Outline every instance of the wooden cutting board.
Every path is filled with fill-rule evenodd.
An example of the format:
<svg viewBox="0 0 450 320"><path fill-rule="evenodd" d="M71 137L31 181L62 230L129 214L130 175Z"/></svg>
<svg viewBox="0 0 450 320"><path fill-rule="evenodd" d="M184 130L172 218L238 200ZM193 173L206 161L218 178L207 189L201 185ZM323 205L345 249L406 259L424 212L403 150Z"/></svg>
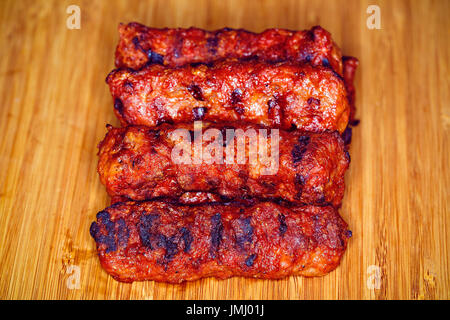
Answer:
<svg viewBox="0 0 450 320"><path fill-rule="evenodd" d="M449 77L450 1L281 1L112 1L12 1L0 1L0 133L0 298L111 299L323 299L450 299L450 218L449 195L450 110ZM352 164L346 176L346 193L341 212L354 234L339 269L324 277L311 279L296 277L275 281L234 278L224 281L209 279L178 285L150 282L123 284L115 281L101 269L88 229L97 212L108 205L109 200L96 172L98 143L105 134L107 123L119 125L112 112L112 100L104 80L108 72L112 70L118 23L136 21L156 27L244 28L258 32L271 27L303 29L319 24L330 31L344 53L361 59L356 79L358 116L362 123L355 129L351 150ZM67 6L75 3L80 7L81 21L80 29L67 29ZM368 29L367 21L375 12L367 13L368 5L379 5L382 29Z"/></svg>

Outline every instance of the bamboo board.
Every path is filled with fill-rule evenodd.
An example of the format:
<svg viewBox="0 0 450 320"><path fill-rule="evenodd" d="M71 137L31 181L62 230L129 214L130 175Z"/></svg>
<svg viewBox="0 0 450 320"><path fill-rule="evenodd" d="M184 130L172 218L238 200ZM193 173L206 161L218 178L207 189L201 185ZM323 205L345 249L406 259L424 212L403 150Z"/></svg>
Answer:
<svg viewBox="0 0 450 320"><path fill-rule="evenodd" d="M449 200L450 170L449 166L450 136L449 73L450 1L243 1L71 1L35 1L0 1L0 112L0 293L0 298L5 299L257 299L448 299L450 295L450 215ZM180 285L149 282L126 284L116 282L101 269L88 229L97 212L108 205L109 200L96 174L97 144L106 132L105 123L119 125L112 112L112 100L103 79L113 67L113 54L118 39L117 23L138 21L151 26L220 28L225 26L260 31L270 27L304 29L319 24L330 31L344 53L361 59L356 79L358 117L362 122L354 131L351 168L346 176L346 193L341 213L354 233L339 269L324 277L311 279L296 277L275 281L234 278L227 280L206 279ZM81 30L67 29L68 4L77 4L81 10ZM381 29L367 29L368 4L378 4L381 14Z"/></svg>

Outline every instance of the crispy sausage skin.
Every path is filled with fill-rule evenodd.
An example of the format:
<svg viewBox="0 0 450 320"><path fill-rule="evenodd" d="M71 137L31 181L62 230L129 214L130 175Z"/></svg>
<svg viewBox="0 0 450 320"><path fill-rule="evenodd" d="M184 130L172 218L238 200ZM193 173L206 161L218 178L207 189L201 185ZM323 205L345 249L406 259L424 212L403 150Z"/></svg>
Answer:
<svg viewBox="0 0 450 320"><path fill-rule="evenodd" d="M233 276L240 276L270 279L277 279L291 275L314 276L321 276L333 270L337 267L346 248L348 238L352 234L347 229L347 225L332 206L318 207L311 206L301 207L286 207L270 202L257 203L246 207L230 204L209 204L193 206L171 204L167 202L124 202L113 205L97 214L97 222L92 223L90 232L97 244L98 253L102 267L116 280L126 282L149 280L177 283L208 277L227 278Z"/></svg>
<svg viewBox="0 0 450 320"><path fill-rule="evenodd" d="M142 126L130 126L122 128L110 128L105 138L99 145L99 158L98 171L102 182L112 197L122 197L133 200L149 200L158 197L171 197L180 200L185 192L208 192L219 195L222 199L233 200L252 197L262 199L281 199L300 204L310 204L323 205L329 203L336 207L340 206L344 192L344 176L349 164L349 157L342 140L337 132L313 133L295 130L290 132L280 130L274 138L271 130L249 124L213 124L203 123L203 129L199 128L194 134L193 125L177 126L164 125L154 129ZM182 139L174 133L182 127L186 133ZM194 201L199 200L198 195L184 197ZM188 158L174 158L183 152ZM195 163L195 154L204 157ZM259 151L268 157L256 157ZM197 151L195 145L202 146L201 151ZM214 138L209 133L218 134ZM275 150L278 145L278 158ZM272 146L275 153L270 154ZM249 152L254 156L249 158Z"/></svg>
<svg viewBox="0 0 450 320"><path fill-rule="evenodd" d="M186 66L178 68L170 68L159 65L150 65L138 71L131 71L127 69L117 69L111 72L106 79L115 103L115 112L122 124L146 125L152 127L165 122L172 123L191 122L195 120L201 120L218 122L223 121L244 121L276 128L289 129L294 126L299 129L316 132L322 132L326 130L343 132L347 125L350 111L344 82L340 76L330 69L288 62L273 64L255 60L243 62L235 60L219 61L211 65Z"/></svg>
<svg viewBox="0 0 450 320"><path fill-rule="evenodd" d="M116 51L116 66L120 68L129 68L137 70L147 64L156 63L172 67L176 67L191 63L207 63L218 60L232 58L248 58L253 57L270 62L287 61L308 62L316 66L330 66L342 76L342 63L340 50L333 41L329 32L318 26L314 27L310 30L300 31L292 31L281 29L269 29L261 33L254 33L241 29L237 30L227 28L214 31L206 31L198 28L180 29L163 29L149 28L137 23L119 24L120 39Z"/></svg>

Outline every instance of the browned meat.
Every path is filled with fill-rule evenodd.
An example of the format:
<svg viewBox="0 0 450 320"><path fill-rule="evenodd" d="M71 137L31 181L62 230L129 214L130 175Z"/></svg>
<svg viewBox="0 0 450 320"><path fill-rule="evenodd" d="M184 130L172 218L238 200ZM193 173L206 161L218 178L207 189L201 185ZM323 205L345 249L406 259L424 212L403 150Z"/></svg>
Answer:
<svg viewBox="0 0 450 320"><path fill-rule="evenodd" d="M109 128L109 132L99 146L99 158L98 171L102 182L111 196L128 198L134 200L147 200L159 197L183 198L182 202L195 203L211 199L210 197L193 193L201 191L219 195L223 199L239 199L251 197L270 199L281 199L297 203L340 205L344 192L344 175L349 163L349 156L338 133L325 132L321 134L296 131L289 132L281 130L274 136L275 132L257 126L240 124L203 124L202 136L194 134L193 125L164 126L154 129L142 126L131 126L124 128ZM185 136L182 141L175 133L184 127ZM272 146L278 146L278 153L269 154ZM194 164L195 155L203 155L199 162ZM211 133L217 134L217 141L213 144ZM259 152L269 157L252 157ZM189 157L176 159L182 152ZM201 146L201 151L196 153L195 145ZM246 139L244 134L251 138L253 132L253 138ZM192 194L183 196L186 191Z"/></svg>
<svg viewBox="0 0 450 320"><path fill-rule="evenodd" d="M270 64L259 61L222 61L212 65L188 66L177 68L169 68L158 65L152 65L137 71L123 69L113 70L106 79L115 102L115 111L122 124L146 125L152 127L164 122L173 123L191 122L195 120L218 121L243 121L278 128L289 129L294 126L299 129L317 132L322 132L327 130L343 132L347 125L350 110L344 83L339 75L327 68L310 66L287 62L275 64Z"/></svg>
<svg viewBox="0 0 450 320"><path fill-rule="evenodd" d="M146 280L151 280L175 283L207 277L227 278L233 276L240 276L271 279L283 278L290 275L319 276L326 274L337 267L346 248L348 237L352 234L347 229L347 225L333 207L285 207L270 202L258 203L248 206L229 204L214 204L191 206L177 205L159 202L127 202L115 204L97 214L97 221L91 225L90 232L96 242L101 265L116 280L127 282Z"/></svg>
<svg viewBox="0 0 450 320"><path fill-rule="evenodd" d="M116 51L116 66L122 68L140 69L147 64L155 63L173 67L179 66L191 63L208 63L226 58L247 58L256 57L261 60L272 62L286 61L301 62L308 62L316 66L330 66L342 76L342 64L340 50L333 41L329 33L318 25L310 30L300 31L292 31L281 29L270 29L260 33L253 33L242 29L236 30L227 28L214 31L206 31L198 28L180 29L163 29L149 28L137 23L119 24L120 39Z"/></svg>

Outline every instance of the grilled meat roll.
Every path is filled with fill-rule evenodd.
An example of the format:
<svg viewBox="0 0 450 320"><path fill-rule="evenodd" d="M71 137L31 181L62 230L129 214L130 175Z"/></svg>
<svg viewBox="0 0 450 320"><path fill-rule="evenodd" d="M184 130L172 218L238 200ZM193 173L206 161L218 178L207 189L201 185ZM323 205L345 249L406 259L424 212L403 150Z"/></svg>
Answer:
<svg viewBox="0 0 450 320"><path fill-rule="evenodd" d="M129 68L137 70L148 64L161 64L172 67L176 67L192 63L208 63L222 59L237 58L242 59L255 57L268 62L290 61L297 62L308 62L313 65L331 67L342 76L342 59L340 50L333 41L329 32L318 26L314 27L310 30L300 31L292 31L281 29L270 29L260 33L253 33L242 29L236 30L227 28L214 31L206 31L198 28L180 29L163 29L149 28L137 23L119 24L120 39L116 51L116 66L120 68Z"/></svg>
<svg viewBox="0 0 450 320"><path fill-rule="evenodd" d="M344 192L344 176L349 164L349 156L342 140L337 132L313 133L309 132L274 130L247 124L214 124L202 123L204 127L195 129L193 125L176 126L164 125L157 128L150 128L142 126L130 126L122 128L110 128L105 138L99 145L99 158L98 171L102 182L111 196L134 200L148 200L158 197L189 198L195 203L200 197L182 196L187 192L208 192L219 195L225 201L252 197L263 199L281 199L300 204L311 204L340 206Z"/></svg>
<svg viewBox="0 0 450 320"><path fill-rule="evenodd" d="M350 111L344 82L339 75L327 68L287 62L272 64L260 61L246 61L226 60L209 65L187 66L176 68L170 68L159 65L150 65L138 71L131 71L127 69L118 69L111 72L106 79L115 102L115 112L122 124L144 125L152 127L162 123L182 123L196 120L215 121L244 121L276 128L289 129L293 127L303 130L318 132L329 130L343 132L347 125Z"/></svg>
<svg viewBox="0 0 450 320"><path fill-rule="evenodd" d="M286 207L270 202L257 203L246 207L230 204L210 204L193 206L177 205L159 201L152 202L124 202L113 205L97 214L97 222L92 223L90 232L96 243L101 265L114 279L125 282L151 280L177 283L207 277L227 278L233 276L240 276L270 279L282 278L290 275L319 276L326 274L337 267L346 248L348 237L352 234L347 229L347 225L333 207Z"/></svg>

